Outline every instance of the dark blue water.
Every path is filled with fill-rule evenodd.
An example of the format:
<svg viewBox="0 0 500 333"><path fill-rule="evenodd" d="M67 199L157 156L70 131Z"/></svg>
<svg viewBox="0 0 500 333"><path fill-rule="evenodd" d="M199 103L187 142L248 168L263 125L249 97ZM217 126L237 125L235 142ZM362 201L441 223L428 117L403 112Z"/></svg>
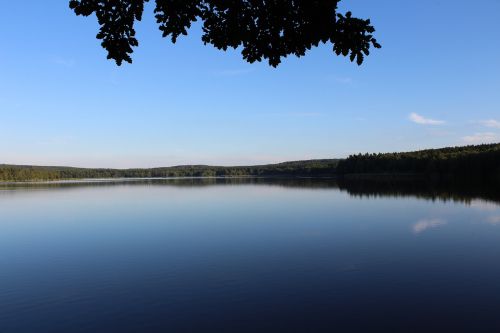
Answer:
<svg viewBox="0 0 500 333"><path fill-rule="evenodd" d="M428 194L385 190L377 193L340 187L336 184L301 181L216 183L199 181L155 181L147 182L15 186L0 186L0 333L87 332L375 332L494 332L500 330L500 205L494 200L476 195Z"/></svg>

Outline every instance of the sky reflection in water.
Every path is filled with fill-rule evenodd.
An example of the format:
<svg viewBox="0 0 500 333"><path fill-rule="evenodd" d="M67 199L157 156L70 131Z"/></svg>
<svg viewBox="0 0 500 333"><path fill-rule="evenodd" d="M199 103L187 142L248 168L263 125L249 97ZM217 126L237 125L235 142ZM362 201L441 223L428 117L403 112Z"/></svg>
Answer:
<svg viewBox="0 0 500 333"><path fill-rule="evenodd" d="M425 191L414 186L376 192L373 188L342 184L326 181L245 180L227 181L176 180L172 181L125 182L90 184L1 186L0 195L0 332L166 332L299 332L362 331L378 329L413 331L470 331L499 329L498 313L500 301L500 206L493 195L476 196L489 191Z"/></svg>

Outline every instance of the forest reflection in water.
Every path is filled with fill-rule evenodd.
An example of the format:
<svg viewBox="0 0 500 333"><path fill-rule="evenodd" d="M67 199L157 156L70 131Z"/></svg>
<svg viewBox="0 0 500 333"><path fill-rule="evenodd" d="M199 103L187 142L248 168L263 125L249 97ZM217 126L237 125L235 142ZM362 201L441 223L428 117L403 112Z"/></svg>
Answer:
<svg viewBox="0 0 500 333"><path fill-rule="evenodd" d="M414 332L497 332L500 328L498 317L500 267L497 260L500 255L500 201L494 184L465 184L386 178L374 179L240 178L116 179L4 184L0 188L0 332L240 332L332 332L332 326L343 332L393 331L406 333L410 322Z"/></svg>
<svg viewBox="0 0 500 333"><path fill-rule="evenodd" d="M406 177L395 178L391 177L334 178L297 178L219 177L199 177L181 178L151 178L147 179L135 178L67 180L47 182L0 183L0 193L11 190L22 190L26 191L46 189L71 189L85 187L127 186L140 185L186 187L196 187L230 185L260 185L290 188L319 189L335 189L347 192L350 196L364 198L389 197L413 197L428 200L454 201L469 204L474 200L479 199L496 203L500 203L499 183L462 182Z"/></svg>

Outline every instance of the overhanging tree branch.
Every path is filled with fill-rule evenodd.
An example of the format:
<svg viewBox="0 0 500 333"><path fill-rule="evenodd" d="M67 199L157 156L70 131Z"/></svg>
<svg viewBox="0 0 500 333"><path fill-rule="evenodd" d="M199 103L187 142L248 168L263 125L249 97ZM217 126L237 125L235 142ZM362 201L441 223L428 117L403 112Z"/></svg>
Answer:
<svg viewBox="0 0 500 333"><path fill-rule="evenodd" d="M332 43L334 54L346 56L360 66L372 47L381 48L373 36L375 30L370 21L353 17L349 11L344 15L337 13L337 7L340 0L156 0L155 17L164 38L169 36L174 44L180 35L186 35L193 22L201 20L203 24L202 41L221 50L241 48L242 58L251 63L258 61L267 60L271 66L275 67L280 64L282 58L289 55L302 56L311 48L323 44ZM124 61L131 63L133 48L138 46L138 41L135 36L134 23L141 20L145 2L150 0L71 0L68 5L77 15L88 16L95 14L101 28L96 37L102 41L101 46L108 51L107 59L114 59L119 66Z"/></svg>

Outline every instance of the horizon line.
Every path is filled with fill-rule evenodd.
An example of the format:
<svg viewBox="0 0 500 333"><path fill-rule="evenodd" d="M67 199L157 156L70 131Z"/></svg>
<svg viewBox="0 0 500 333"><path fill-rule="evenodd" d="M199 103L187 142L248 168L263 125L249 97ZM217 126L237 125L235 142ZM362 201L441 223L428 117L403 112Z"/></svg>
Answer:
<svg viewBox="0 0 500 333"><path fill-rule="evenodd" d="M448 146L436 148L428 148L405 151L397 151L380 153L354 153L347 156L349 157L327 158L316 158L293 160L288 160L279 162L259 164L239 165L221 165L199 164L179 164L167 166L143 167L126 167L122 168L104 167L84 167L65 165L48 165L5 163L0 163L0 167L10 166L15 167L31 167L64 168L87 169L96 169L119 170L129 170L138 169L143 170L167 168L186 167L212 167L227 168L250 167L254 167L276 165L287 163L314 161L337 161L346 159L351 156L362 154L381 154L404 153L410 153L431 150L437 150L451 148L456 148L473 147L489 145L493 146L496 145L500 145L500 141L495 143L486 143L462 145Z"/></svg>

